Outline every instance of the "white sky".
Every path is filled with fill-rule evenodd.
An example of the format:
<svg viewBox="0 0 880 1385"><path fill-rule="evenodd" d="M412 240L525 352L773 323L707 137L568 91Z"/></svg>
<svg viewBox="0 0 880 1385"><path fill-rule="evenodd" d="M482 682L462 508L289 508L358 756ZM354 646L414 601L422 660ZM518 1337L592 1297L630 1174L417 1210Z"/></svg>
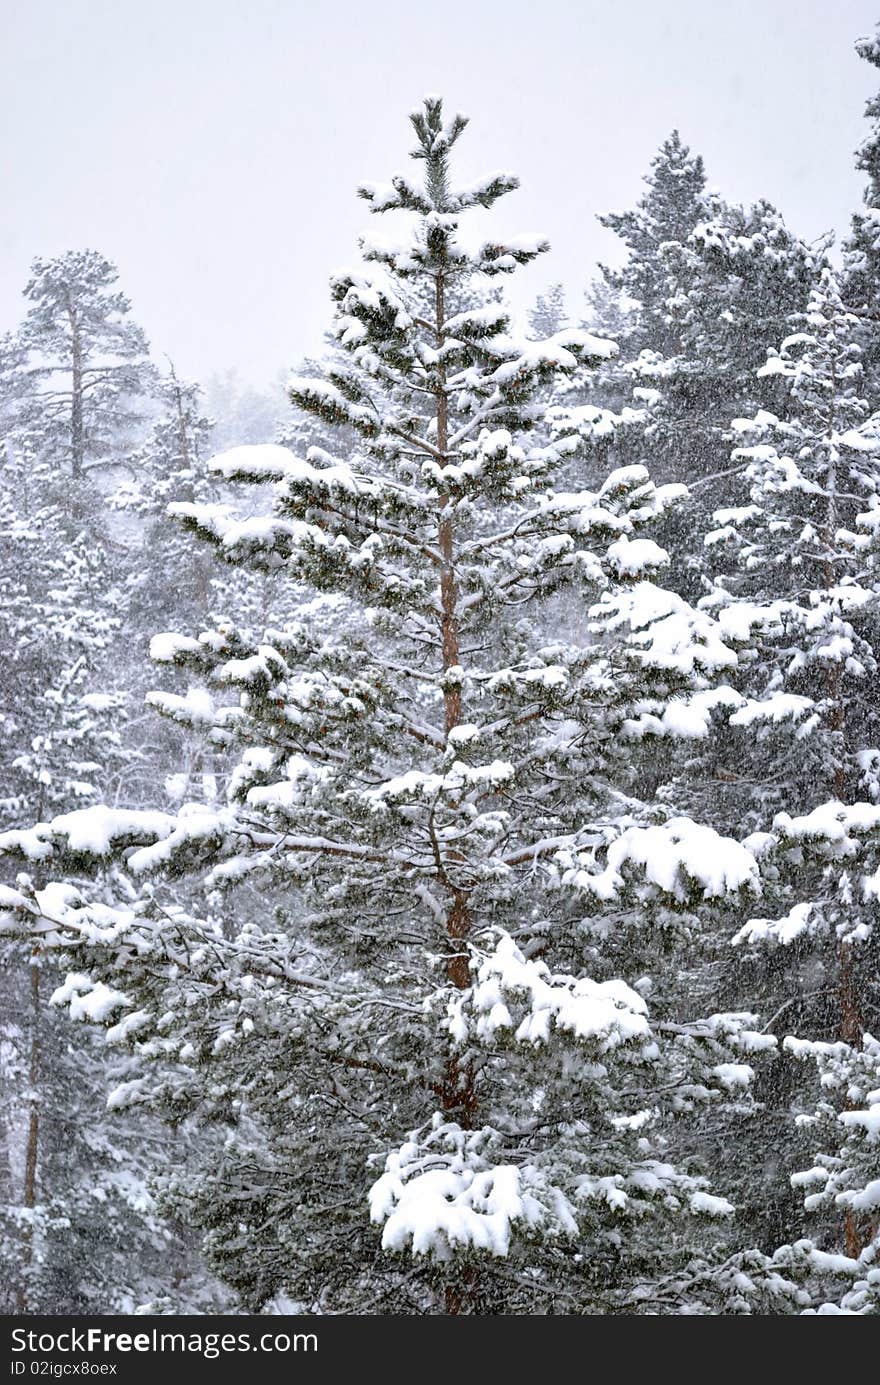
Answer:
<svg viewBox="0 0 880 1385"><path fill-rule="evenodd" d="M880 76L853 53L854 38L871 31L879 13L869 0L474 0L429 5L390 0L0 0L3 39L0 54L0 331L17 323L23 309L20 295L32 257L90 245L112 258L156 353L167 352L192 377L232 366L257 384L317 345L331 315L326 280L335 269L357 262L356 239L372 218L353 192L359 181L381 181L410 164L408 111L429 91L473 117L461 144L460 176L507 168L519 173L524 187L503 203L502 230L544 231L554 245L551 254L521 274L520 303L558 279L574 290L574 307L598 260L614 258L616 239L596 225L596 213L633 205L651 156L672 126L705 158L710 182L734 201L769 197L801 235L845 229L863 187L851 155L864 134L863 106Z"/></svg>

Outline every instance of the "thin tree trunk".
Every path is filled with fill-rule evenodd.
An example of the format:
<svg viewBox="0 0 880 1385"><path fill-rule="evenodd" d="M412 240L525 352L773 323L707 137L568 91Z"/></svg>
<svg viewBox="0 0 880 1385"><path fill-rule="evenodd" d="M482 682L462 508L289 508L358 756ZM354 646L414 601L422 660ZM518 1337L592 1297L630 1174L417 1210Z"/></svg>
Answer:
<svg viewBox="0 0 880 1385"><path fill-rule="evenodd" d="M852 943L844 937L838 943L838 983L839 1033L841 1040L855 1048L860 1048L862 1043L863 1021ZM832 398L826 435L829 457L827 484L828 500L827 527L825 536L827 556L824 566L824 584L827 591L835 585L834 565L831 559L838 523L836 488L837 480L834 452L834 396L836 392L836 373L832 362ZM826 687L830 705L828 719L829 729L844 736L844 712L842 692L842 677L840 664L836 662L826 672ZM864 1247L856 1214L848 1208L843 1215L843 1235L845 1254L856 1259ZM841 753L836 763L833 778L833 790L838 800L843 801L847 790L845 767Z"/></svg>
<svg viewBox="0 0 880 1385"><path fill-rule="evenodd" d="M41 1073L40 1014L40 974L39 955L35 950L30 960L30 1047L28 1072L29 1086L29 1109L22 1206L26 1211L32 1212L36 1205L40 1123L39 1085ZM22 1240L22 1275L17 1296L18 1310L21 1314L27 1310L28 1286L28 1272L33 1264L34 1240L33 1221L29 1219L25 1224Z"/></svg>
<svg viewBox="0 0 880 1385"><path fill-rule="evenodd" d="M72 475L77 479L82 477L84 457L83 386L83 356L81 335L76 315L68 294L67 308L71 331L71 351L72 387L70 429Z"/></svg>
<svg viewBox="0 0 880 1385"><path fill-rule="evenodd" d="M0 1066L0 1203L12 1204L15 1197L15 1180L13 1172L13 1158L11 1150L11 1134L13 1127L15 1107L12 1084L5 1066ZM4 995L4 1005L12 998ZM13 1007L9 1006L10 1014Z"/></svg>
<svg viewBox="0 0 880 1385"><path fill-rule="evenodd" d="M183 408L183 396L181 387L177 377L173 362L169 362L171 376L173 383L176 409L178 441L181 460L187 470L192 470L192 462L186 418ZM194 493L190 498L194 498Z"/></svg>
<svg viewBox="0 0 880 1385"><path fill-rule="evenodd" d="M440 497L438 543L441 558L440 581L442 666L444 675L444 718L446 738L462 721L462 696L460 683L456 677L448 678L449 672L460 666L460 647L457 586L455 572L455 537L453 520L447 512L451 502L447 494ZM459 990L467 989L471 980L466 943L473 927L468 891L447 880L443 881L452 897L445 921L449 951L446 969L447 979ZM473 1064L450 1051L445 1060L441 1099L443 1112L465 1129L473 1128L477 1106ZM471 1271L463 1271L454 1283L447 1283L444 1290L445 1314L460 1315L466 1311L466 1298L472 1279ZM448 403L445 384L445 372L442 365L439 369L440 383L436 396L437 449L445 456L448 444ZM436 346L441 349L444 339L443 326L445 318L444 282L443 273L438 271L435 282L435 310Z"/></svg>
<svg viewBox="0 0 880 1385"><path fill-rule="evenodd" d="M460 663L460 647L455 568L454 522L448 512L450 497L440 496L439 548L441 556L440 581L442 667L444 675L444 718L446 737L462 722L462 694L458 678L448 678L450 671L457 670ZM450 955L447 965L447 977L458 989L466 989L471 982L465 945L472 923L467 891L445 881L452 898L445 925L450 946ZM448 444L448 409L444 369L439 367L441 382L436 397L437 448L445 456ZM443 327L445 311L443 275L439 271L436 277L436 344L439 349L444 342ZM457 1108L462 1105L461 1097L467 1097L466 1108L472 1103L472 1091L456 1096L459 1083L455 1081L449 1089L449 1095Z"/></svg>

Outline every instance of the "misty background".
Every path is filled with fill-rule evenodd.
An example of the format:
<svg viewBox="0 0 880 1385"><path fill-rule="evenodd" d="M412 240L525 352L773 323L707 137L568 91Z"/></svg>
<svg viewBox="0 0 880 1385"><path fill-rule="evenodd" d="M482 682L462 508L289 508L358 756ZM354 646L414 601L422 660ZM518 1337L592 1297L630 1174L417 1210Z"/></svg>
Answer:
<svg viewBox="0 0 880 1385"><path fill-rule="evenodd" d="M81 1L11 6L3 15L0 356L0 1315L880 1314L880 1308L880 527L880 28L868 4L454 4L150 3ZM361 232L398 243L375 278L357 252ZM372 219L356 188L373 182L392 219ZM387 191L397 169L425 189Z"/></svg>
<svg viewBox="0 0 880 1385"><path fill-rule="evenodd" d="M517 278L513 303L524 308L552 281L587 286L598 260L619 261L619 243L595 221L597 214L636 203L652 155L673 126L705 160L710 183L735 202L770 197L797 234L844 233L863 186L851 154L864 136L864 104L872 89L872 72L853 52L853 38L872 29L876 6L867 0L744 1L734 8L692 0L616 4L567 0L450 2L429 13L398 0L321 7L298 0L152 0L148 7L125 0L33 0L27 5L5 2L0 68L4 113L0 134L5 213L0 226L0 326L11 329L23 314L21 294L31 260L94 246L119 266L120 280L157 356L166 352L186 375L202 378L231 366L258 387L317 345L330 319L327 277L357 260L356 240L371 218L355 187L406 165L410 134L402 115L431 90L473 118L460 169L463 178L502 167L520 175L523 189L494 218L501 230L530 229L549 235L553 252Z"/></svg>

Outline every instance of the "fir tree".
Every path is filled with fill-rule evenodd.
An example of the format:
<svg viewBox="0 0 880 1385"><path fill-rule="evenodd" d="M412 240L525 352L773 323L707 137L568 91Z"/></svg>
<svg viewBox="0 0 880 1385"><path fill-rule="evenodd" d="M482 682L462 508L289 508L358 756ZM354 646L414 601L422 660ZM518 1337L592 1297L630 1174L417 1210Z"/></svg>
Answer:
<svg viewBox="0 0 880 1385"><path fill-rule="evenodd" d="M868 178L863 194L864 210L853 215L851 233L844 246L844 297L848 307L859 315L861 321L860 342L862 347L868 393L874 409L880 401L880 278L880 94L868 100L865 115L870 124L869 132L856 153L856 166ZM855 43L858 55L875 68L880 68L880 31Z"/></svg>
<svg viewBox="0 0 880 1385"><path fill-rule="evenodd" d="M528 320L531 333L539 340L552 336L565 328L568 324L564 287L560 282L550 286L546 293L537 295L534 307L528 312Z"/></svg>
<svg viewBox="0 0 880 1385"><path fill-rule="evenodd" d="M784 419L764 411L733 423L742 445L732 452L734 503L717 510L705 544L715 584L702 603L739 650L738 671L706 701L694 751L665 793L688 812L704 812L719 830L751 829L763 864L765 909L775 905L775 918L750 919L733 939L743 957L729 976L728 1004L745 995L768 1015L768 1024L820 1044L860 1046L872 1003L870 977L876 964L872 898L864 882L870 878L872 847L857 825L874 818L876 748L879 728L872 693L878 635L873 554L877 487L876 443L865 419L857 320L844 309L834 274L825 268L816 282L798 330L771 354L759 373L785 385ZM791 1236L793 1217L775 1180L810 1133L806 1124L791 1128L792 1112L810 1108L802 1077L784 1062L771 1074L764 1144L777 1173L767 1187L757 1175L757 1160L749 1174L759 1222ZM844 1227L847 1252L858 1255L860 1233L850 1217ZM848 844L845 851L832 844L838 833ZM829 1226L825 1233L832 1241L842 1227Z"/></svg>
<svg viewBox="0 0 880 1385"><path fill-rule="evenodd" d="M668 356L679 353L682 344L668 313L670 293L667 256L686 241L706 215L705 174L702 156L692 154L675 129L661 146L644 181L648 187L634 210L600 216L600 223L620 237L627 249L627 262L621 270L602 269L605 281L616 293L631 301L634 308L631 331L625 342L626 355L636 355L645 348Z"/></svg>
<svg viewBox="0 0 880 1385"><path fill-rule="evenodd" d="M235 449L211 463L217 477L277 487L273 514L247 518L224 505L177 501L171 511L227 561L357 599L361 621L339 636L301 621L254 637L226 623L195 638L167 633L153 640L153 658L195 674L212 695L155 693L156 708L240 753L226 806L186 805L178 812L88 810L3 836L0 846L46 876L116 863L117 883L154 875L155 883L114 903L22 884L6 904L13 927L40 927L93 977L75 992L80 1009L91 997L146 1064L113 1101L219 1124L227 1131L221 1162L164 1182L166 1204L205 1226L211 1260L255 1308L280 1292L331 1311L589 1312L750 1311L771 1292L758 1255L749 1280L698 1226L733 1213L689 1157L682 1132L708 1110L750 1111L748 1055L773 1047L747 1013L650 1016L643 955L618 972L619 930L650 909L649 957L672 919L755 891L758 867L748 850L691 820L650 813L631 796L631 759L623 733L649 686L663 711L737 662L715 621L654 581L669 555L642 531L683 498L682 487L655 488L641 466L612 473L596 491L554 491L553 469L580 444L574 434L530 447L526 436L544 417L538 390L555 375L612 355L610 343L571 329L541 343L516 340L500 303L449 312L469 284L511 272L546 248L539 239L491 240L469 253L458 239L459 218L516 187L509 174L456 188L449 157L467 124L430 97L412 117L424 182L401 177L360 190L374 212L415 212L417 231L403 243L364 240L364 257L378 272L335 278L336 333L351 362L291 385L297 406L361 439L348 461L314 447L304 460L277 446ZM591 642L541 640L541 611L564 584L595 601ZM205 902L171 882L196 877L209 889ZM278 904L271 920L253 907L253 887Z"/></svg>
<svg viewBox="0 0 880 1385"><path fill-rule="evenodd" d="M139 418L135 403L150 379L146 340L141 329L130 318L130 300L115 287L119 275L114 265L96 251L71 251L54 259L34 261L24 293L31 305L18 333L18 346L29 354L26 375L28 391L20 405L20 422L39 429L38 445L43 460L57 465L78 481L92 465L121 461L134 440L131 431Z"/></svg>

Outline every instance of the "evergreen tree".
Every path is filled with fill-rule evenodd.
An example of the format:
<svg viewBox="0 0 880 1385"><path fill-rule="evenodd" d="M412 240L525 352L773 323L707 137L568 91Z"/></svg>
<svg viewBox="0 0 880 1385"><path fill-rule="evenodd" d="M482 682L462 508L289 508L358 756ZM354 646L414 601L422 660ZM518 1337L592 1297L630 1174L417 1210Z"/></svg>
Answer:
<svg viewBox="0 0 880 1385"><path fill-rule="evenodd" d="M880 234L880 94L868 100L865 113L870 125L869 132L856 153L856 167L866 175L867 181L863 194L864 210L853 215L851 233L844 246L844 297L848 307L859 315L861 322L860 341L866 373L867 392L875 410L880 402ZM880 29L872 35L861 39L855 44L859 56L876 68L880 68Z"/></svg>
<svg viewBox="0 0 880 1385"><path fill-rule="evenodd" d="M621 733L650 687L660 714L737 662L715 621L654 581L669 555L642 531L682 498L682 487L655 488L641 466L612 473L596 491L554 491L552 474L579 439L529 446L526 435L544 418L537 392L557 374L612 355L608 342L571 330L540 343L516 340L500 303L449 311L468 282L511 272L546 248L541 241L492 239L470 253L458 238L459 218L516 187L509 175L455 188L449 156L468 123L429 98L412 118L424 183L401 176L360 190L374 212L414 212L417 230L403 243L364 241L364 257L378 272L335 278L336 332L352 363L291 385L296 405L361 440L347 462L315 447L304 460L277 446L235 449L211 463L217 477L277 487L272 515L245 517L224 505L177 501L171 511L229 562L358 599L361 623L341 638L301 621L254 638L226 623L195 638L168 633L153 640L153 658L195 673L212 695L155 694L158 710L241 751L226 806L186 805L177 813L88 809L0 839L44 877L114 865L99 907L83 889L59 895L22 884L7 908L13 927L45 927L92 980L76 987L76 1003L102 1009L145 1064L113 1101L218 1123L226 1132L222 1158L165 1183L166 1204L205 1226L210 1259L255 1308L281 1292L323 1310L373 1312L744 1312L797 1295L759 1255L733 1256L699 1225L734 1211L708 1184L681 1135L712 1110L750 1112L748 1055L773 1047L748 1013L649 1013L646 965L676 920L750 895L759 875L751 852L690 819L650 813L632 795L631 754ZM541 638L545 601L565 585L595 601L590 643ZM620 936L646 909L651 928L619 972ZM108 903L110 887L151 875L150 886ZM254 885L280 901L271 919L253 910ZM173 894L188 877L209 893Z"/></svg>
<svg viewBox="0 0 880 1385"><path fill-rule="evenodd" d="M541 340L554 335L569 325L566 307L564 286L559 282L550 286L546 293L537 295L534 307L528 312L528 321L531 333L536 339Z"/></svg>
<svg viewBox="0 0 880 1385"><path fill-rule="evenodd" d="M630 332L621 345L628 357L646 349L666 355L677 355L683 346L668 312L670 294L667 255L686 243L697 225L706 218L705 174L702 156L692 155L675 129L661 146L645 179L647 188L634 210L600 216L600 223L620 237L627 249L627 261L621 270L602 269L607 286L633 303Z"/></svg>
<svg viewBox="0 0 880 1385"><path fill-rule="evenodd" d="M0 996L4 1016L0 1036L0 1123L5 1166L0 1176L0 1251L5 1311L75 1312L133 1308L138 1269L125 1263L131 1244L150 1278L148 1245L165 1253L170 1239L149 1207L136 1141L114 1140L101 1129L101 1088L111 1072L94 1033L83 1027L72 1037L68 1020L48 1010L48 1001L61 979L39 936L23 942L0 931ZM54 490L43 469L21 456L0 473L0 645L7 654L0 698L2 796L0 820L8 828L112 795L126 772L124 696L94 691L96 679L120 624L102 554L70 535L50 499ZM153 1256L154 1275L163 1261Z"/></svg>
<svg viewBox="0 0 880 1385"><path fill-rule="evenodd" d="M28 355L26 374L28 390L20 405L20 422L36 430L40 455L79 481L91 465L121 461L134 442L132 430L140 418L135 403L151 378L144 333L130 318L130 300L115 287L119 275L114 265L96 251L71 251L54 259L34 261L24 293L31 305L19 330L18 344Z"/></svg>
<svg viewBox="0 0 880 1385"><path fill-rule="evenodd" d="M880 1310L880 1229L876 1210L880 1202L880 1179L878 1175L878 1141L880 1137L880 1043L867 1032L858 1045L787 1038L786 1047L796 1059L816 1065L820 1081L815 1108L801 1118L814 1148L819 1140L826 1147L813 1154L813 1165L794 1174L791 1181L802 1193L806 1209L813 1214L828 1211L836 1221L843 1215L847 1230L846 1258L820 1251L811 1240L800 1244L798 1250L809 1258L811 1272L811 1296L818 1313L875 1314Z"/></svg>
<svg viewBox="0 0 880 1385"><path fill-rule="evenodd" d="M107 1089L119 1084L132 1059L105 1045L91 1025L75 1025L51 1002L54 995L75 1001L76 988L64 990L55 952L40 934L24 940L0 926L0 1259L3 1309L8 1312L128 1312L167 1288L169 1265L178 1283L178 1302L210 1302L210 1287L186 1266L180 1230L162 1222L147 1185L150 1165L168 1145L168 1135L156 1121L135 1114L107 1127L104 1109ZM48 443L56 424L51 395L23 387L31 358L18 341L10 339L0 407L7 438L0 477L0 642L5 658L0 704L2 730L0 822L6 830L89 803L137 801L137 784L152 759L132 730L130 672L120 654L120 633L133 608L125 593L129 551L122 542L95 544L93 535L104 519L95 495L83 507L69 503L70 475L62 476ZM0 894L16 897L11 875Z"/></svg>
<svg viewBox="0 0 880 1385"><path fill-rule="evenodd" d="M681 810L704 815L720 831L752 830L764 866L764 906L779 917L752 919L736 933L740 961L727 969L719 1002L757 1004L777 1032L791 1031L818 1043L859 1045L868 1021L872 970L877 966L872 905L842 857L870 856L871 846L852 835L846 853L830 845L848 820L877 811L864 798L876 799L878 721L872 693L878 635L873 553L877 480L876 445L865 420L857 320L844 309L834 274L826 268L818 277L798 330L770 355L760 374L781 382L786 392L783 419L764 411L733 423L742 445L733 451L733 502L716 511L705 543L712 588L702 603L740 654L728 684L703 699L691 730L694 748L662 793ZM801 1221L779 1184L796 1150L808 1158L809 1126L791 1123L812 1104L801 1074L780 1059L761 1092L768 1104L763 1134L764 1160L754 1158L747 1175L754 1214L764 1240L800 1234ZM850 1220L845 1227L847 1249L856 1254L859 1233ZM642 724L647 734L669 734L650 715ZM833 1243L840 1225L823 1229Z"/></svg>
<svg viewBox="0 0 880 1385"><path fill-rule="evenodd" d="M853 793L862 777L860 754L879 732L867 688L874 666L875 617L871 587L864 582L866 561L872 562L871 518L876 484L875 442L863 425L868 409L863 397L857 320L844 309L834 274L827 268L818 276L806 310L780 349L772 351L757 374L778 382L784 391L781 417L766 410L733 420L730 431L738 440L727 480L732 503L714 511L704 545L703 573L709 591L702 602L731 634L736 628L755 644L741 668L737 690L753 702L748 715L731 700L732 725L748 733L721 753L718 763L733 769L749 749L748 797L719 781L712 794L735 796L724 820L758 828L782 805L799 812L811 803L818 783L839 799ZM784 727L799 728L791 743Z"/></svg>
<svg viewBox="0 0 880 1385"><path fill-rule="evenodd" d="M807 246L788 230L778 212L765 200L746 210L705 191L703 165L673 136L658 152L645 196L634 211L600 219L623 238L628 258L620 272L605 271L606 283L601 305L593 294L593 311L602 306L610 324L623 319L622 357L601 372L598 393L558 400L561 406L589 401L610 408L612 416L596 432L588 416L578 419L617 465L649 459L656 478L699 484L704 511L722 503L729 471L730 418L750 415L760 408L779 410L784 397L775 382L755 374L768 349L789 333L797 315L805 310L810 288L828 245ZM682 536L677 549L693 545Z"/></svg>

